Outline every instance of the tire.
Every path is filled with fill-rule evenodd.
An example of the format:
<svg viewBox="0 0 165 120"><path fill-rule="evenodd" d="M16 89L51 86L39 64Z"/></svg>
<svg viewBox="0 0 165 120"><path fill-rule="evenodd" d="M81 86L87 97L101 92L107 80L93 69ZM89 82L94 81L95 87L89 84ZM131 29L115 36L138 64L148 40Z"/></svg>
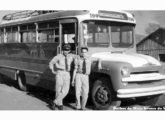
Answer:
<svg viewBox="0 0 165 120"><path fill-rule="evenodd" d="M95 107L95 109L103 110L112 109L115 105L116 107L120 106L121 102L122 101L117 101L116 97L114 93L111 85L106 82L110 79L101 78L100 79L95 81L92 89L92 100Z"/></svg>
<svg viewBox="0 0 165 120"><path fill-rule="evenodd" d="M158 100L161 95L153 95L155 96L151 96L146 98L142 98L138 99L139 104L141 105L154 107L156 104Z"/></svg>
<svg viewBox="0 0 165 120"><path fill-rule="evenodd" d="M17 78L19 89L23 91L27 91L26 79L24 73L23 72L19 72L18 74L17 72Z"/></svg>

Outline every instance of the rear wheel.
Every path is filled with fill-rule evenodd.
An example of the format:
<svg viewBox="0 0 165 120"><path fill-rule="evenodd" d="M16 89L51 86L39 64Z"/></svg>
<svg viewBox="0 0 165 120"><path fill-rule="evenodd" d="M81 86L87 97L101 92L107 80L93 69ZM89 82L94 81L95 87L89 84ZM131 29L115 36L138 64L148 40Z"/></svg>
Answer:
<svg viewBox="0 0 165 120"><path fill-rule="evenodd" d="M0 83L3 83L4 82L4 78L2 74L0 74Z"/></svg>
<svg viewBox="0 0 165 120"><path fill-rule="evenodd" d="M111 109L115 106L118 107L116 106L120 106L121 102L122 101L117 101L117 100L114 94L112 87L108 82L108 79L103 78L99 78L101 79L95 81L94 84L92 91L92 99L96 109Z"/></svg>
<svg viewBox="0 0 165 120"><path fill-rule="evenodd" d="M17 77L18 85L20 89L20 90L24 91L28 91L27 90L26 80L24 72L17 72Z"/></svg>

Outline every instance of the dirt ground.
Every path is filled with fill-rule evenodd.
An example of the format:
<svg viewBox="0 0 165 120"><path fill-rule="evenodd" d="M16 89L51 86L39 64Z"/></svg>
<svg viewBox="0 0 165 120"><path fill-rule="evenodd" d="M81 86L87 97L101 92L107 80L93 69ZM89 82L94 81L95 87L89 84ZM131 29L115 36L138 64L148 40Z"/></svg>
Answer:
<svg viewBox="0 0 165 120"><path fill-rule="evenodd" d="M29 88L28 92L25 92L21 91L18 89L16 81L5 79L5 80L0 79L0 110L51 110L50 103L52 101L54 97L54 93L43 89L29 86ZM122 103L122 104L121 108L117 108L114 110L125 110L126 107L127 109L128 110L145 110L142 108L148 108L148 106L145 106L139 105L133 102L125 102L127 103ZM64 104L64 110L75 110L74 96L69 96L65 99ZM165 95L162 95L157 102L156 105L161 107L165 106ZM93 110L92 104L90 103L89 102L87 106L88 110Z"/></svg>

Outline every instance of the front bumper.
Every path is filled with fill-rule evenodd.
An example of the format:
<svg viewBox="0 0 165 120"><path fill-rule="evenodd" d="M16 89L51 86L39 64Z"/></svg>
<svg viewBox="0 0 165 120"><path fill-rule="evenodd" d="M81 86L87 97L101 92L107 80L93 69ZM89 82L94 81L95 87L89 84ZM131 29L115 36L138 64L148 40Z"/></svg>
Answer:
<svg viewBox="0 0 165 120"><path fill-rule="evenodd" d="M121 89L117 90L117 97L120 98L127 98L140 97L153 95L164 94L165 92L165 85L161 85L161 86L150 87L144 88L135 88Z"/></svg>

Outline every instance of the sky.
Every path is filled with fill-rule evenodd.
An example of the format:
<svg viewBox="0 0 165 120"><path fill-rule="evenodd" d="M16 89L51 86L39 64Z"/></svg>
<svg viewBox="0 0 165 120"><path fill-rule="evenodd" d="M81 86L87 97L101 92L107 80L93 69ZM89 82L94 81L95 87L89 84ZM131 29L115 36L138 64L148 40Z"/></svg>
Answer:
<svg viewBox="0 0 165 120"><path fill-rule="evenodd" d="M165 10L143 10L139 11L129 11L135 15L136 23L137 24L136 27L136 32L137 34L141 34L146 35L146 33L147 35L146 30L149 26L149 24L157 24L161 27L165 27Z"/></svg>
<svg viewBox="0 0 165 120"><path fill-rule="evenodd" d="M135 31L136 29L136 34L138 34L146 36L149 33L146 33L146 29L150 26L148 25L152 23L160 25L161 27L165 27L165 10L129 10L131 11L127 10L129 12L133 13L135 15L136 23L137 23L136 27ZM2 17L7 14L12 13L17 11L15 10L0 10L0 21Z"/></svg>

